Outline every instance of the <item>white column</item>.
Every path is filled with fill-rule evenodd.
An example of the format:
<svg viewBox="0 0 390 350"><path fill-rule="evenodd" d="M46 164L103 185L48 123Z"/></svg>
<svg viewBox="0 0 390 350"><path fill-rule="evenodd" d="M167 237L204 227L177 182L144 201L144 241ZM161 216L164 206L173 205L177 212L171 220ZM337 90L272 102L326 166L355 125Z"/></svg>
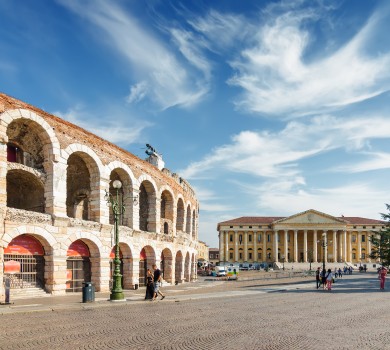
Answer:
<svg viewBox="0 0 390 350"><path fill-rule="evenodd" d="M307 263L307 230L304 230L304 262Z"/></svg>
<svg viewBox="0 0 390 350"><path fill-rule="evenodd" d="M284 251L285 261L288 262L288 230L284 230Z"/></svg>
<svg viewBox="0 0 390 350"><path fill-rule="evenodd" d="M358 241L358 259L361 263L361 242L362 232L360 231L359 230L357 239Z"/></svg>
<svg viewBox="0 0 390 350"><path fill-rule="evenodd" d="M244 233L244 261L247 262L248 262L248 233L246 230Z"/></svg>
<svg viewBox="0 0 390 350"><path fill-rule="evenodd" d="M225 237L225 261L229 261L229 246L228 248L229 240L229 232L226 232Z"/></svg>
<svg viewBox="0 0 390 350"><path fill-rule="evenodd" d="M234 236L235 248L234 246L235 251L234 254L234 258L235 262L238 262L239 260L239 254L238 245L239 241L238 236L238 231L235 231Z"/></svg>
<svg viewBox="0 0 390 350"><path fill-rule="evenodd" d="M335 230L333 230L333 262L337 262L337 253L338 249L337 242L337 231Z"/></svg>
<svg viewBox="0 0 390 350"><path fill-rule="evenodd" d="M348 232L347 230L347 261L352 262L352 232L350 231Z"/></svg>
<svg viewBox="0 0 390 350"><path fill-rule="evenodd" d="M298 239L297 234L298 236L298 230L294 230L294 262L298 262Z"/></svg>
<svg viewBox="0 0 390 350"><path fill-rule="evenodd" d="M254 244L253 260L254 262L258 262L257 249L257 243L258 233L254 231L253 234L253 246Z"/></svg>
<svg viewBox="0 0 390 350"><path fill-rule="evenodd" d="M263 261L267 261L267 239L268 241L267 231L265 231L267 230L263 231L262 235L263 243L263 252L262 257Z"/></svg>
<svg viewBox="0 0 390 350"><path fill-rule="evenodd" d="M317 230L314 230L313 233L313 262L318 262L318 258L317 243Z"/></svg>
<svg viewBox="0 0 390 350"><path fill-rule="evenodd" d="M366 260L369 264L371 261L371 260L369 256L371 253L371 240L370 240L372 233L368 231L367 231L366 235L367 243Z"/></svg>
<svg viewBox="0 0 390 350"><path fill-rule="evenodd" d="M328 249L327 247L329 243L328 240L328 234L327 236L328 230L326 230L324 232L325 234L324 239L325 239L325 243L324 254L325 263L329 262L328 261L327 259L328 257Z"/></svg>
<svg viewBox="0 0 390 350"><path fill-rule="evenodd" d="M276 262L278 262L278 232L276 231L273 232L274 240L274 255L273 253L275 261Z"/></svg>
<svg viewBox="0 0 390 350"><path fill-rule="evenodd" d="M219 250L220 262L221 262L225 261L224 256L224 241L225 231L220 231L219 236Z"/></svg>
<svg viewBox="0 0 390 350"><path fill-rule="evenodd" d="M348 260L347 253L347 233L345 229L343 232L343 243L342 241L343 249L343 261L347 261Z"/></svg>

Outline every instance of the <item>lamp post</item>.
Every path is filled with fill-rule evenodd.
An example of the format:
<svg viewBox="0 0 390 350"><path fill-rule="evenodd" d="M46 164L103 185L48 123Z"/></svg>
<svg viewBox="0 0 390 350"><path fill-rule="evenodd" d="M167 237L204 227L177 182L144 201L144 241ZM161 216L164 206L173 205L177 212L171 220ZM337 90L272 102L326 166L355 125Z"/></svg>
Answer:
<svg viewBox="0 0 390 350"><path fill-rule="evenodd" d="M323 272L325 275L325 262L326 252L325 250L327 246L327 235L325 231L322 235L322 239L323 255Z"/></svg>
<svg viewBox="0 0 390 350"><path fill-rule="evenodd" d="M114 218L115 245L114 271L113 276L113 284L110 296L110 301L120 301L124 300L124 294L122 288L122 276L120 272L120 261L119 238L119 222L120 216L124 213L125 209L124 204L119 202L119 191L123 184L118 180L113 181L113 186L116 191L116 195L113 196L112 194L106 191L106 196L107 204L111 207Z"/></svg>

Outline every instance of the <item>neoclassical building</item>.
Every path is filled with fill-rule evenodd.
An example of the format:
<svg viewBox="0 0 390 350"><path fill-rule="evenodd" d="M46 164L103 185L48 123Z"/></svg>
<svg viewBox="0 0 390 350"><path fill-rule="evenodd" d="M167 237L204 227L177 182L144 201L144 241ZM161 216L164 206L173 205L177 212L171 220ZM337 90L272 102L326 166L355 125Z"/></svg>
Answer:
<svg viewBox="0 0 390 350"><path fill-rule="evenodd" d="M370 237L374 231L380 230L386 223L382 221L358 217L336 217L314 210L309 210L287 217L242 217L218 223L219 239L220 262L248 263L281 262L322 262L324 257L326 262L335 262L366 263L371 262L369 256L371 250Z"/></svg>
<svg viewBox="0 0 390 350"><path fill-rule="evenodd" d="M126 208L119 220L121 270L123 275L123 288L128 289L144 284L146 271L155 262L163 271L165 280L170 283L190 281L196 277L199 203L193 190L186 180L164 168L162 160L158 153L149 145L148 160L143 160L107 141L44 111L4 94L0 94L0 219L0 281L9 276L12 288L39 287L52 294L80 291L84 281L92 281L97 291L109 291L114 253L114 217L105 197L107 193L117 196L112 182L119 180L122 185L119 191L118 202ZM0 290L4 294L3 283Z"/></svg>

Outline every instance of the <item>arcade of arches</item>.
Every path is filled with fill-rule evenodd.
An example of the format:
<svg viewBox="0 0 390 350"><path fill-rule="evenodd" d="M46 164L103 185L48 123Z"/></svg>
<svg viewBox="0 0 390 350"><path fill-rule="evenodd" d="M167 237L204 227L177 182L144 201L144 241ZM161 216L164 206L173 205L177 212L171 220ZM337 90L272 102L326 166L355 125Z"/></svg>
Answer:
<svg viewBox="0 0 390 350"><path fill-rule="evenodd" d="M109 290L112 272L114 220L111 208L107 204L107 195L111 195L125 209L119 220L121 270L123 275L123 287L129 289L144 283L146 270L156 263L163 271L164 280L170 283L190 281L196 278L196 264L198 240L198 221L199 205L194 191L187 181L165 168L161 169L86 131L36 108L0 93L0 217L3 223L0 227L0 280L6 275L12 279L12 288L38 287L55 294L80 291L83 282L92 281L99 292ZM122 186L118 191L112 187L115 180L119 180ZM5 293L1 286L0 292Z"/></svg>

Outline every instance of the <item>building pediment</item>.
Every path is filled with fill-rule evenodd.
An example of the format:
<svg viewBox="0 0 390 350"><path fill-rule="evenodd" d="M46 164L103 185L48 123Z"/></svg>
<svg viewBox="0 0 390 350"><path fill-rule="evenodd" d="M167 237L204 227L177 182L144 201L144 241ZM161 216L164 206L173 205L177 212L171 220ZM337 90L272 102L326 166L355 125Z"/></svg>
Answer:
<svg viewBox="0 0 390 350"><path fill-rule="evenodd" d="M274 225L285 224L302 224L300 225L309 224L315 224L334 225L347 224L344 220L338 218L321 212L310 209L304 212L299 213L274 222Z"/></svg>

